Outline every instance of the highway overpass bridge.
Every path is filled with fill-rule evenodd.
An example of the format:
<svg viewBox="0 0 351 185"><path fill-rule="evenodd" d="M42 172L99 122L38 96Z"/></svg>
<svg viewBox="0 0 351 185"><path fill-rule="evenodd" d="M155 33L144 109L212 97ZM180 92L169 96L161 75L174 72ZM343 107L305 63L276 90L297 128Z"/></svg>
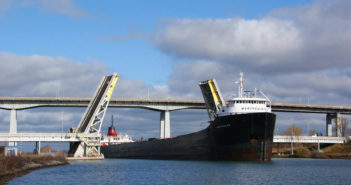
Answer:
<svg viewBox="0 0 351 185"><path fill-rule="evenodd" d="M89 103L92 98L80 98L64 97L60 98L48 97L0 97L0 109L13 110L21 110L34 108L39 107L87 107ZM115 98L111 98L109 105L109 107L116 108L142 108L157 111L169 111L185 109L206 109L205 104L203 100L185 100L163 99L131 99ZM288 112L311 113L322 113L326 114L331 113L347 114L351 115L351 106L342 106L320 105L294 104L278 103L272 103L272 112Z"/></svg>
<svg viewBox="0 0 351 185"><path fill-rule="evenodd" d="M161 99L133 99L111 98L108 106L114 108L141 108L156 111L160 111L160 138L165 138L170 137L170 111L186 109L206 109L205 104L203 100L183 100ZM16 110L30 109L40 107L87 107L92 98L79 98L63 97L59 98L51 97L0 97L0 109L11 110L10 128L10 132L18 129L17 128ZM336 118L341 114L351 115L351 107L347 106L314 105L299 104L272 103L272 112L284 112L307 113L315 113L326 114L326 136L332 136L332 119Z"/></svg>

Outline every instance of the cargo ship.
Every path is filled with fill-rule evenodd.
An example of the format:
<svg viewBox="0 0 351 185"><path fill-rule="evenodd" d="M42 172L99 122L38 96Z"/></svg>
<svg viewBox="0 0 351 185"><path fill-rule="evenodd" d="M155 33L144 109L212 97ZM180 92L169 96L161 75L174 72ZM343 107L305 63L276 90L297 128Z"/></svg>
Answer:
<svg viewBox="0 0 351 185"><path fill-rule="evenodd" d="M243 91L243 74L240 72L240 78L236 82L238 85L238 96L226 101L224 101L220 90L215 79L205 81L198 83L202 92L209 117L209 126L201 131L164 139L155 139L125 143L110 144L101 148L102 152L106 158L128 158L151 159L182 160L213 160L224 161L228 160L263 161L270 161L271 159L273 140L273 133L275 125L276 115L271 112L271 102L261 90L247 91Z"/></svg>

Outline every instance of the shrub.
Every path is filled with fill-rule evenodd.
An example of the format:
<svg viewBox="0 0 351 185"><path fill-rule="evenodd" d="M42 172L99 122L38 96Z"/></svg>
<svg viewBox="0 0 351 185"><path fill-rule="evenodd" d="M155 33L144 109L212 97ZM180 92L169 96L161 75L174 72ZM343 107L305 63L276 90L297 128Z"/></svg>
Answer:
<svg viewBox="0 0 351 185"><path fill-rule="evenodd" d="M311 151L310 153L309 149L305 148L297 148L294 153L294 156L297 157L311 157Z"/></svg>

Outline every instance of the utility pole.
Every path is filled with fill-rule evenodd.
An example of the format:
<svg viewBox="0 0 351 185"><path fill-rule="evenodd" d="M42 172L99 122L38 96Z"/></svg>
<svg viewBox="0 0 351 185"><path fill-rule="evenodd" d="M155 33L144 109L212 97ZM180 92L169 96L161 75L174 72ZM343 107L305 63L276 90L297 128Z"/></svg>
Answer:
<svg viewBox="0 0 351 185"><path fill-rule="evenodd" d="M61 133L63 133L63 111L61 111Z"/></svg>
<svg viewBox="0 0 351 185"><path fill-rule="evenodd" d="M294 155L293 148L293 129L292 127L291 136L291 155Z"/></svg>

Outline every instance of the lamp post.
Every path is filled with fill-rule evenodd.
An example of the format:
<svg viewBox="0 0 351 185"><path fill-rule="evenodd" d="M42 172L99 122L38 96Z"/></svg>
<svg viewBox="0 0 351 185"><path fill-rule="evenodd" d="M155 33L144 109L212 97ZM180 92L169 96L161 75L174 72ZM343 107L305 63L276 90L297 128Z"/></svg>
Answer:
<svg viewBox="0 0 351 185"><path fill-rule="evenodd" d="M292 126L291 135L291 155L294 155L293 148L293 128Z"/></svg>

